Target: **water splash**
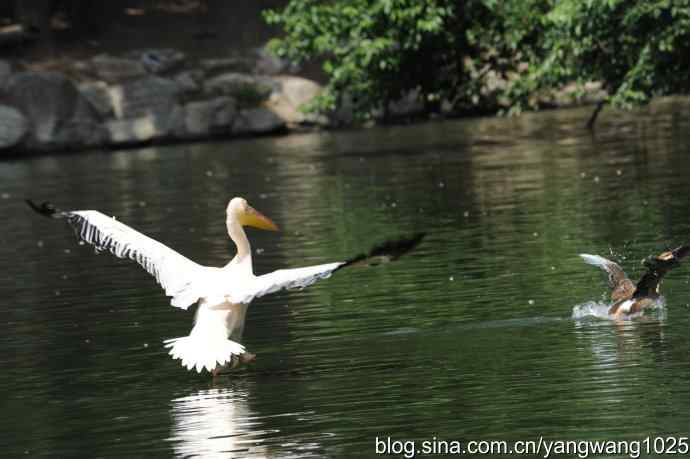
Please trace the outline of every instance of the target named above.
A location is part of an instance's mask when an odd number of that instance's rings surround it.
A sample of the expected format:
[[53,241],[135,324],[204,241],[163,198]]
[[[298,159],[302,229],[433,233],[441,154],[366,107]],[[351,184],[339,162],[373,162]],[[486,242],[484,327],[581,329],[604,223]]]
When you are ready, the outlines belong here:
[[[573,306],[572,317],[576,320],[591,318],[598,318],[611,320],[615,318],[608,313],[611,306],[611,302],[599,301],[591,301]],[[659,318],[664,318],[666,313],[665,304],[665,299],[661,296],[657,301],[643,311],[639,313],[621,317],[615,317],[616,320],[636,318],[645,315],[653,314]]]
[[572,318],[576,320],[593,317],[598,318],[609,319],[611,318],[608,313],[610,307],[610,303],[599,301],[590,301],[585,303],[576,305],[573,307]]

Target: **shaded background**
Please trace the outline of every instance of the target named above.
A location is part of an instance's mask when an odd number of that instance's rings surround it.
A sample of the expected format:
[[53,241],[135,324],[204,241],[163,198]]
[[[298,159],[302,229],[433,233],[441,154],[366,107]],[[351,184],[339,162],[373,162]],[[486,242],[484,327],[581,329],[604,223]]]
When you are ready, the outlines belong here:
[[146,47],[151,48],[172,47],[198,57],[221,57],[263,46],[267,40],[279,32],[265,24],[261,17],[261,10],[285,5],[288,0],[263,0],[259,2],[247,0],[229,1],[217,0],[117,0],[104,2],[89,0],[14,0],[0,3],[0,25],[22,24],[35,39],[18,46],[0,48],[5,54],[18,58],[41,59],[50,58],[84,58],[100,52],[118,53]]

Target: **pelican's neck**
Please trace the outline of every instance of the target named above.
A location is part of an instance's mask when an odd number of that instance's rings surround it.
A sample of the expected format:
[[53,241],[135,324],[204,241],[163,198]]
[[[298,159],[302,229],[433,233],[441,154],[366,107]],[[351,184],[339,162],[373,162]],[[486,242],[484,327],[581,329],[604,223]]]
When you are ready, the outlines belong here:
[[235,244],[238,252],[232,262],[249,265],[250,269],[252,265],[251,254],[251,247],[245,232],[242,226],[233,215],[227,215],[226,224],[229,236]]

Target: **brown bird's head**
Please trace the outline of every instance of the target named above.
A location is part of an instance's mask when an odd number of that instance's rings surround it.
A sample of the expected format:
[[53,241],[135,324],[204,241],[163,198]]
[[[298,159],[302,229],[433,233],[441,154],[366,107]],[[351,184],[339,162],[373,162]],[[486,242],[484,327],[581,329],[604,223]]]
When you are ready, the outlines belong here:
[[643,264],[648,270],[660,273],[665,273],[679,266],[684,258],[686,258],[690,253],[690,246],[680,246],[678,248],[664,252],[656,256],[650,256],[643,260]]

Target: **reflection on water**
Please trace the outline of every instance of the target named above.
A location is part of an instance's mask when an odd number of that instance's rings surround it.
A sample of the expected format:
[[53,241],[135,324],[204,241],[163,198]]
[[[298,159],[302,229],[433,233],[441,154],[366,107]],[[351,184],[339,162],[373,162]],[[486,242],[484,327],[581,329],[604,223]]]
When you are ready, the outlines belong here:
[[[6,332],[0,335],[1,390],[0,456],[181,457],[370,457],[376,435],[411,440],[442,439],[628,439],[656,433],[686,435],[690,419],[690,270],[686,265],[668,274],[663,285],[667,305],[630,321],[601,320],[607,289],[600,272],[584,267],[577,253],[616,253],[619,260],[636,260],[676,243],[687,242],[690,231],[690,146],[688,106],[673,100],[634,115],[608,112],[594,135],[581,128],[590,110],[557,111],[511,119],[478,119],[127,151],[9,161],[0,164],[0,209],[7,217],[0,238],[0,312]],[[257,300],[249,310],[243,343],[258,357],[254,364],[216,382],[186,371],[166,355],[162,339],[187,335],[194,312],[172,309],[153,279],[136,266],[76,245],[70,229],[28,213],[22,198],[50,199],[63,208],[98,208],[205,265],[223,266],[233,254],[224,225],[224,207],[233,195],[242,195],[283,228],[283,233],[250,232],[257,272],[345,259],[391,237],[425,231],[428,235],[418,249],[394,263],[375,268],[346,270],[303,291],[278,294]]]
[[172,435],[169,439],[172,443],[175,454],[179,457],[246,457],[267,457],[267,451],[255,437],[261,435],[261,423],[255,420],[256,416],[248,409],[247,393],[240,389],[227,388],[202,390],[184,397],[171,400]]
[[598,390],[605,391],[614,402],[621,402],[635,396],[635,392],[647,385],[645,373],[657,367],[663,360],[669,345],[665,336],[666,323],[660,318],[644,316],[634,320],[620,320],[615,322],[613,326],[602,326],[594,323],[586,324],[580,321],[575,322],[575,334],[579,346],[591,353],[593,366],[596,371],[592,383],[598,386]]
[[[189,395],[171,400],[172,434],[167,440],[171,442],[175,456],[182,457],[225,458],[229,457],[246,458],[264,458],[319,457],[324,453],[318,441],[318,435],[313,435],[311,439],[281,439],[281,430],[269,427],[272,419],[252,411],[249,406],[251,388],[241,381],[230,386],[200,390]],[[284,421],[298,423],[304,422],[314,416],[314,412],[293,412],[276,415]]]

